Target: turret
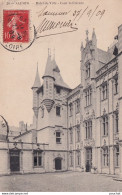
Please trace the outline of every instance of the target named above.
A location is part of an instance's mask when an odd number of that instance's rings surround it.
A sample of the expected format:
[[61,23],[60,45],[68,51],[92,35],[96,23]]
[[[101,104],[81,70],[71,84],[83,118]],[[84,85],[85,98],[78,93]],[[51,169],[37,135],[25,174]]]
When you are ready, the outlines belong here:
[[53,68],[51,58],[51,54],[49,48],[48,50],[48,56],[46,65],[45,72],[42,78],[43,78],[43,89],[44,93],[43,100],[44,104],[46,107],[48,112],[50,112],[51,109],[54,103],[54,82],[55,80],[53,72]]
[[32,87],[33,93],[33,110],[36,117],[37,119],[38,115],[38,111],[39,107],[38,109],[39,100],[37,92],[38,88],[42,86],[41,85],[38,69],[38,65],[37,67],[37,70],[35,79],[34,83]]

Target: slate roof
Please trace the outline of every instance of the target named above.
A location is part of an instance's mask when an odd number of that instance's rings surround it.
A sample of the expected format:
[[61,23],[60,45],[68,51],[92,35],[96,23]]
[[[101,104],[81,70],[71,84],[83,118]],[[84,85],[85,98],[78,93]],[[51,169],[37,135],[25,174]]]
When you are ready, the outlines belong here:
[[108,62],[110,57],[109,56],[108,52],[102,50],[98,48],[97,47],[98,55],[98,61],[99,61],[105,64]]
[[53,78],[54,78],[54,84],[62,87],[69,88],[70,90],[70,87],[64,82],[62,77],[60,73],[60,70],[55,60],[56,59],[51,60],[51,56],[49,54],[48,57],[46,65],[45,72],[42,78],[49,76]]

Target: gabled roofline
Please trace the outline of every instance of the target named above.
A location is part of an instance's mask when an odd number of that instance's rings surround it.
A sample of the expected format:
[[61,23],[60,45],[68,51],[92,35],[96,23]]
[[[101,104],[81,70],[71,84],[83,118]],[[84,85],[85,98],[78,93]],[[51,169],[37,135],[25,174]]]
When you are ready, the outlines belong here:
[[27,134],[33,132],[31,131],[35,129],[33,129],[28,131],[27,131],[13,138],[14,139],[21,137]]
[[70,88],[56,84],[53,85],[56,86],[67,89],[70,91],[71,91],[73,90],[69,87]]

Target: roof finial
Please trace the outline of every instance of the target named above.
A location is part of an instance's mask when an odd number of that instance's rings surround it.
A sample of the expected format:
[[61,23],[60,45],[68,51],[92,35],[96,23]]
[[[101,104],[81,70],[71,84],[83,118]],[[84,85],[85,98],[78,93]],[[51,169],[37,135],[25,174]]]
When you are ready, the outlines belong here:
[[80,50],[84,49],[83,48],[83,42],[81,42],[81,46]]
[[51,56],[51,50],[52,49],[48,48],[48,56]]
[[39,88],[41,85],[39,74],[38,69],[38,61],[37,63],[37,68],[36,75],[33,87],[31,88]]
[[95,33],[95,28],[93,28],[92,37],[97,35]]
[[55,61],[55,48],[54,46],[53,53],[53,58]]
[[95,28],[93,28],[92,37],[92,43],[95,47],[97,44],[97,40],[95,32]]
[[90,31],[86,30],[86,40],[88,40],[88,36],[89,32]]

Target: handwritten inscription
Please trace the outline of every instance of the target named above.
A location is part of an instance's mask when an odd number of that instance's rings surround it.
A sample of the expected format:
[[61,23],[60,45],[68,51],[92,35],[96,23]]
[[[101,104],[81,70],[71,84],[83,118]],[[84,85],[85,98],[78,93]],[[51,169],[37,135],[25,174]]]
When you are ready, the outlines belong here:
[[[60,34],[73,32],[78,30],[79,25],[82,25],[82,22],[85,18],[86,22],[90,22],[95,19],[95,20],[99,22],[103,17],[106,11],[105,9],[100,6],[102,5],[92,5],[92,8],[84,3],[79,4],[77,8],[73,6],[65,6],[69,3],[67,2],[50,2],[47,4],[45,4],[44,5],[42,1],[35,3],[38,7],[40,2],[41,5],[41,9],[37,12],[36,13],[37,20],[36,21],[36,25],[33,23],[31,21],[30,15],[28,10],[4,10],[3,13],[4,20],[3,25],[3,38],[1,42],[1,45],[5,48],[10,51],[17,52],[23,51],[31,46],[35,40],[42,37],[55,35]],[[59,10],[59,6],[55,7],[59,4],[60,4],[60,8]],[[50,6],[50,4],[54,5],[56,6]]]
[[[36,29],[36,38],[53,35],[65,33],[72,32],[78,30],[78,22],[83,18],[81,17],[86,16],[90,22],[95,16],[99,21],[103,17],[105,13],[105,9],[100,9],[99,7],[101,6],[97,5],[94,9],[89,8],[89,6],[84,7],[84,8],[72,10],[64,11],[51,11],[48,6],[43,7],[38,13],[37,11],[37,15],[40,21],[40,23]],[[59,19],[60,16],[60,21]]]

